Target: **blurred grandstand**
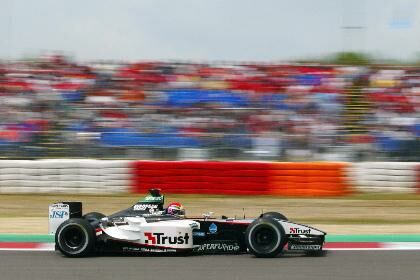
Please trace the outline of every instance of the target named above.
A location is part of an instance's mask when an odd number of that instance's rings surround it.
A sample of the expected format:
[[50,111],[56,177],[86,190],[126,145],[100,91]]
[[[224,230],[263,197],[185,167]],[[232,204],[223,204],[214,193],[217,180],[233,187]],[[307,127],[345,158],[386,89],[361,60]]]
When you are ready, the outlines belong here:
[[0,157],[21,159],[65,157],[167,159],[290,160],[294,161],[319,160],[370,160],[415,161],[420,158],[419,138],[420,134],[419,106],[420,98],[420,67],[306,65],[294,64],[260,64],[160,62],[78,64],[60,56],[46,56],[35,60],[3,62],[0,67]]

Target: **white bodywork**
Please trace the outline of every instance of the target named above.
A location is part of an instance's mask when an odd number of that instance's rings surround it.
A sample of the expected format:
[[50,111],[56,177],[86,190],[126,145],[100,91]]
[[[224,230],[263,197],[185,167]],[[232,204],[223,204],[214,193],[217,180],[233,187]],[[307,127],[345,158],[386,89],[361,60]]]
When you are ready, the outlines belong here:
[[295,223],[289,221],[285,221],[281,220],[279,221],[287,235],[293,234],[294,235],[324,235],[325,233],[321,231],[314,228],[308,226]]
[[200,228],[200,224],[193,220],[173,220],[147,223],[144,217],[126,217],[125,220],[126,224],[122,225],[117,225],[109,227],[105,227],[101,226],[102,231],[113,238],[117,239],[128,240],[141,245],[180,249],[193,249],[193,237],[192,230]]
[[49,225],[48,230],[49,234],[54,234],[61,223],[69,219],[70,215],[70,209],[68,204],[58,203],[56,203],[49,206]]

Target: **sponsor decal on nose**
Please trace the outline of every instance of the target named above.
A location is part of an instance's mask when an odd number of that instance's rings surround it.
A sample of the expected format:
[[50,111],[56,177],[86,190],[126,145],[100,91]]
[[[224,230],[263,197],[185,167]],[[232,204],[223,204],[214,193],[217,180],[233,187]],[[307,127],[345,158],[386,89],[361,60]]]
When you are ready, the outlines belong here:
[[290,234],[309,234],[311,233],[311,229],[303,229],[295,227],[290,227]]
[[189,242],[190,237],[188,233],[186,233],[183,235],[173,236],[169,236],[165,235],[165,233],[154,232],[154,233],[149,232],[145,232],[145,244],[159,245],[174,244],[188,244]]

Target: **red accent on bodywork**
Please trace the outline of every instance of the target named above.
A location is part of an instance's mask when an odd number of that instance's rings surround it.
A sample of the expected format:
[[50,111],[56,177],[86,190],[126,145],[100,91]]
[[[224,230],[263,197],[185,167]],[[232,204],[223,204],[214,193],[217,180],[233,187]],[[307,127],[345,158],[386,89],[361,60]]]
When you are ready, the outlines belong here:
[[147,232],[144,233],[147,238],[145,241],[146,244],[150,243],[149,242],[150,240],[152,245],[156,244],[156,237],[151,234],[153,233]]

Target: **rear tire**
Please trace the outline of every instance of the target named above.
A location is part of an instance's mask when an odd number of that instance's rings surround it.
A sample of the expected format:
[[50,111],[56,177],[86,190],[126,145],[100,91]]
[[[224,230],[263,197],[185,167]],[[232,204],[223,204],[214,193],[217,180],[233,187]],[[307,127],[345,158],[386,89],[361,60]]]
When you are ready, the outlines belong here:
[[83,257],[89,255],[93,251],[95,243],[96,237],[94,229],[90,223],[87,220],[79,218],[72,218],[62,223],[58,228],[56,232],[55,239],[56,247],[60,252],[66,256],[71,257]]
[[278,255],[283,249],[283,248],[286,243],[286,236],[283,228],[279,222],[273,218],[269,217],[263,217],[256,220],[249,225],[245,233],[245,242],[247,247],[251,253],[257,257],[266,258],[274,257]]
[[264,213],[260,215],[260,218],[264,217],[268,217],[282,220],[288,221],[288,218],[284,215],[278,212],[266,212],[268,213]]

